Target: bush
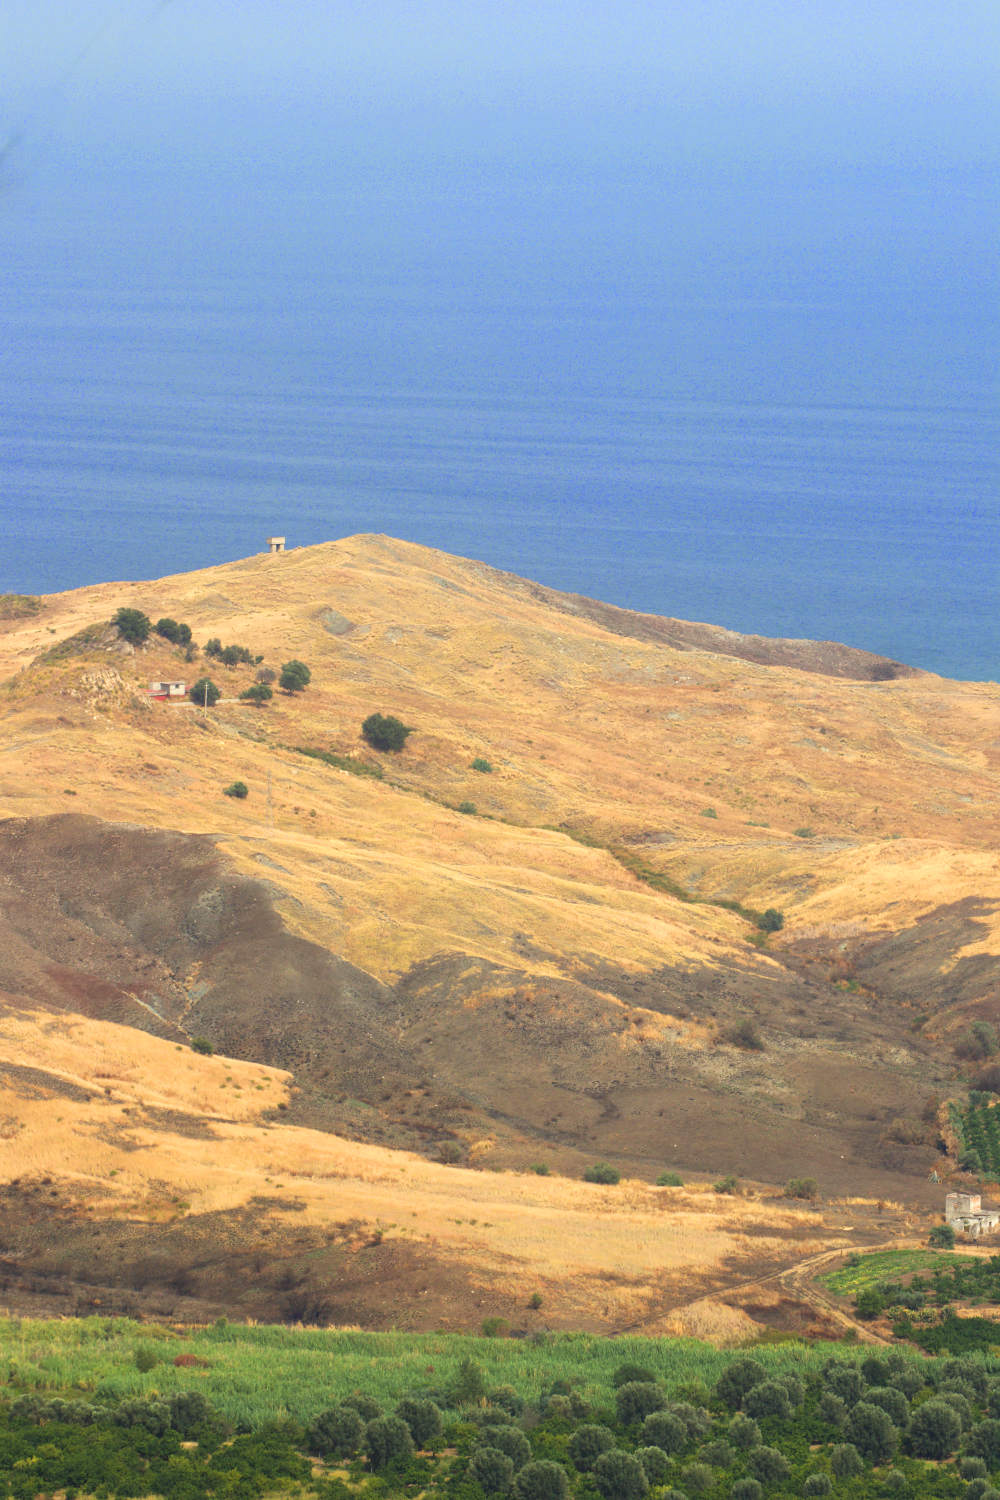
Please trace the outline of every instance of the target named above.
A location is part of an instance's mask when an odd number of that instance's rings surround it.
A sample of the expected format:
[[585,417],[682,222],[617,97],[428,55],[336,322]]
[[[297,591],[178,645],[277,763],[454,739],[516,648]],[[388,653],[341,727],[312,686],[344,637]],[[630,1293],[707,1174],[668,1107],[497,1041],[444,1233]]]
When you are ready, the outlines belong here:
[[784,916],[782,912],[774,908],[767,908],[756,920],[756,925],[762,932],[775,932],[781,930],[784,925]]
[[292,693],[301,691],[307,686],[311,679],[311,672],[308,666],[300,661],[294,659],[282,665],[279,680],[279,686],[287,692]]
[[566,1473],[560,1464],[547,1460],[536,1460],[526,1464],[515,1477],[514,1484],[514,1493],[518,1500],[567,1500],[569,1493],[569,1485]]
[[713,1184],[713,1189],[716,1193],[726,1195],[732,1195],[737,1193],[739,1182],[739,1178],[732,1174],[728,1174]]
[[394,1462],[412,1457],[414,1452],[413,1440],[407,1423],[398,1416],[389,1415],[376,1417],[366,1424],[364,1439],[364,1445],[372,1470],[379,1471]]
[[674,1413],[664,1410],[655,1410],[644,1419],[640,1435],[644,1444],[657,1447],[669,1454],[679,1453],[688,1444],[689,1438],[686,1424]]
[[747,1453],[747,1466],[753,1477],[766,1486],[774,1485],[786,1479],[790,1472],[790,1465],[782,1452],[774,1447],[766,1446],[758,1446]]
[[983,1459],[991,1470],[1000,1467],[1000,1421],[994,1418],[986,1418],[971,1430],[967,1438],[966,1445],[968,1452]]
[[621,1174],[617,1169],[605,1162],[598,1162],[584,1170],[583,1180],[590,1183],[613,1185],[620,1183]]
[[593,1467],[593,1480],[604,1500],[637,1500],[650,1488],[643,1465],[634,1454],[618,1449],[612,1449],[601,1454]]
[[746,1395],[753,1387],[762,1383],[767,1378],[766,1371],[760,1363],[752,1358],[746,1357],[737,1360],[725,1368],[716,1384],[715,1391],[719,1399],[732,1410],[741,1406]]
[[515,1471],[519,1470],[531,1459],[531,1446],[524,1432],[512,1425],[485,1426],[478,1435],[481,1446],[494,1448],[505,1454],[512,1462]]
[[170,617],[161,617],[154,626],[155,633],[173,644],[179,644],[179,632],[180,628],[177,621]]
[[471,769],[484,774],[492,773],[494,768],[488,760],[482,757],[475,757],[471,763]]
[[488,1399],[491,1404],[504,1410],[512,1416],[518,1416],[523,1412],[525,1403],[523,1398],[512,1385],[505,1384],[496,1388],[488,1394]]
[[[663,1409],[666,1404],[666,1399],[662,1390],[657,1384],[645,1381],[631,1381],[618,1388],[615,1398],[617,1417],[623,1426],[628,1426],[634,1422],[641,1421],[652,1413]],[[665,1446],[656,1438],[646,1438],[659,1446]]]
[[122,607],[115,612],[112,623],[117,629],[120,638],[135,646],[143,645],[149,637],[152,627],[148,616],[139,609]]
[[514,1466],[510,1458],[498,1449],[490,1447],[484,1447],[476,1450],[470,1461],[469,1473],[487,1495],[508,1491],[514,1476]]
[[981,1156],[975,1148],[966,1148],[959,1154],[959,1167],[964,1171],[977,1176],[982,1175],[983,1167]]
[[887,1411],[867,1400],[861,1400],[852,1408],[845,1425],[845,1436],[865,1458],[876,1464],[882,1463],[896,1452],[899,1441],[899,1434]]
[[449,1391],[450,1399],[457,1405],[469,1404],[480,1400],[485,1396],[486,1388],[483,1370],[475,1361],[467,1356],[460,1364]]
[[744,1451],[761,1444],[761,1434],[759,1426],[754,1420],[741,1413],[737,1413],[732,1419],[728,1428],[728,1440],[738,1449]]
[[677,1172],[669,1171],[664,1171],[659,1175],[655,1181],[655,1185],[659,1187],[680,1187],[684,1186],[683,1180]]
[[610,1429],[605,1426],[594,1424],[583,1424],[571,1434],[568,1444],[568,1454],[574,1465],[580,1472],[588,1472],[593,1469],[596,1461],[601,1455],[614,1447],[615,1439]]
[[510,1332],[510,1323],[505,1319],[496,1315],[492,1315],[483,1319],[480,1325],[482,1334],[489,1338],[505,1338]]
[[747,1393],[744,1402],[744,1409],[751,1418],[759,1420],[773,1417],[785,1421],[792,1416],[792,1407],[787,1390],[780,1382],[768,1379],[757,1384]]
[[663,1484],[671,1467],[671,1460],[665,1451],[657,1446],[644,1446],[636,1449],[635,1456],[641,1464],[647,1480],[650,1486],[658,1486]]
[[961,1419],[953,1407],[939,1398],[933,1397],[915,1409],[911,1419],[908,1436],[908,1448],[916,1457],[937,1460],[947,1458],[956,1448],[960,1440],[962,1429]]
[[830,1495],[833,1487],[831,1479],[827,1474],[819,1472],[808,1475],[803,1485],[802,1495],[806,1497]]
[[626,1384],[634,1382],[655,1383],[657,1378],[655,1372],[648,1368],[634,1363],[626,1362],[616,1368],[611,1378],[612,1387],[616,1390]]
[[417,1448],[426,1449],[442,1434],[442,1414],[436,1403],[429,1399],[405,1398],[397,1404],[395,1415],[407,1423]]
[[949,1250],[954,1248],[956,1237],[954,1227],[950,1224],[940,1224],[932,1227],[929,1234],[928,1241],[930,1247]]
[[273,698],[273,689],[267,684],[258,682],[248,687],[239,694],[240,700],[253,703],[257,706],[261,706]]
[[901,1495],[907,1490],[907,1482],[905,1474],[899,1470],[893,1469],[886,1473],[883,1481],[886,1492],[891,1495]]
[[231,667],[241,664],[254,664],[255,658],[248,648],[235,644],[230,644],[217,653],[217,658],[225,665]]
[[214,1052],[214,1046],[208,1039],[201,1037],[196,1037],[191,1040],[191,1050],[203,1055],[212,1055]]
[[134,1352],[134,1364],[137,1370],[143,1373],[151,1371],[160,1361],[160,1356],[156,1351],[148,1346],[140,1346]]
[[528,1168],[528,1171],[536,1175],[543,1176],[548,1176],[551,1172],[550,1166],[544,1162],[531,1164]]
[[256,682],[263,685],[272,685],[277,679],[277,674],[274,669],[267,667],[261,667],[256,674]]
[[343,1398],[340,1404],[356,1410],[366,1423],[383,1415],[383,1409],[379,1403],[368,1395],[356,1392]]
[[818,1184],[815,1178],[809,1177],[790,1178],[786,1186],[786,1196],[807,1201],[814,1201],[819,1195]]
[[361,727],[362,736],[373,749],[388,752],[399,752],[404,746],[407,738],[414,730],[406,726],[396,717],[379,713],[373,713],[364,720]]
[[704,1493],[713,1487],[716,1477],[709,1465],[695,1462],[688,1465],[683,1469],[681,1477],[687,1491],[691,1494],[696,1495]]
[[202,677],[189,689],[189,696],[192,702],[203,707],[213,707],[220,697],[220,690],[210,678]]
[[955,1051],[958,1056],[967,1060],[984,1060],[994,1055],[998,1049],[998,1040],[996,1030],[990,1023],[983,1021],[976,1021],[956,1044]]
[[736,1480],[729,1491],[729,1500],[760,1500],[763,1495],[763,1486],[755,1479],[747,1477]]
[[901,1429],[906,1427],[909,1420],[909,1404],[904,1394],[896,1388],[887,1386],[873,1386],[865,1394],[865,1401],[880,1408],[885,1411],[894,1425]]
[[248,789],[245,783],[241,781],[235,781],[223,789],[224,795],[233,798],[241,800],[246,799],[248,795]]
[[322,1411],[314,1419],[307,1433],[308,1452],[320,1456],[349,1457],[359,1453],[365,1434],[365,1423],[358,1410],[342,1405]]
[[749,1018],[744,1019],[725,1028],[721,1034],[722,1041],[744,1050],[764,1051],[765,1045],[760,1031],[755,1021]]
[[475,815],[477,811],[476,805],[469,801],[463,801],[457,805],[457,812],[464,815]]
[[718,1439],[705,1445],[698,1454],[700,1460],[714,1468],[723,1469],[731,1468],[735,1464],[737,1457],[736,1451],[731,1444],[722,1439]]

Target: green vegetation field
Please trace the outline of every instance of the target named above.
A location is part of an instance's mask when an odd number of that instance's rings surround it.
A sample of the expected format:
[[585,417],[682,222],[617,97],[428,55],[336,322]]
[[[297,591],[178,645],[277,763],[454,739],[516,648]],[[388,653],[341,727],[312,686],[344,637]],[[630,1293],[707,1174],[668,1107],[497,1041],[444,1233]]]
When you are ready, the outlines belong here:
[[[80,1320],[0,1320],[0,1368],[6,1369],[10,1391],[89,1396],[104,1401],[197,1388],[228,1420],[253,1424],[282,1415],[305,1421],[341,1397],[361,1389],[385,1404],[422,1387],[448,1385],[462,1361],[471,1357],[483,1368],[488,1384],[513,1384],[529,1401],[558,1381],[571,1381],[586,1400],[606,1390],[614,1369],[631,1360],[650,1366],[670,1390],[693,1381],[713,1382],[732,1355],[693,1340],[609,1339],[582,1334],[546,1337],[540,1342],[443,1334],[373,1333],[224,1324],[184,1332],[123,1319],[92,1318]],[[785,1343],[761,1348],[757,1357],[770,1372],[816,1369],[839,1345]],[[152,1367],[142,1372],[135,1363],[139,1352],[157,1357]],[[188,1355],[206,1363],[176,1365],[172,1361]]]
[[856,1297],[858,1293],[878,1283],[919,1272],[938,1270],[952,1263],[967,1263],[967,1257],[946,1252],[921,1249],[917,1250],[881,1251],[851,1257],[847,1264],[839,1269],[817,1278],[838,1296]]
[[894,1495],[919,1500],[994,1500],[1000,1473],[1000,1362],[979,1357],[934,1361],[902,1349],[769,1345],[733,1354],[687,1341],[572,1336],[533,1341],[261,1328],[219,1324],[197,1331],[93,1319],[61,1322],[9,1321],[0,1325],[8,1396],[0,1405],[0,1500],[265,1500],[644,1500],[787,1500],[832,1494],[858,1500]]

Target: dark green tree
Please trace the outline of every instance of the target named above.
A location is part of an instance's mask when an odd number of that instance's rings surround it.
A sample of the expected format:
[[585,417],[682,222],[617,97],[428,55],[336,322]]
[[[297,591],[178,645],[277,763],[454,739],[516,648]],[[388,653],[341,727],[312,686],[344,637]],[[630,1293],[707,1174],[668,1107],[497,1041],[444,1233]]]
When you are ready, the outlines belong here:
[[663,1484],[671,1468],[671,1459],[663,1449],[654,1445],[636,1448],[635,1455],[642,1466],[648,1482],[650,1486],[658,1486]]
[[273,690],[269,685],[262,683],[255,683],[241,692],[239,696],[241,700],[251,702],[259,707],[273,698]]
[[644,1444],[658,1447],[670,1454],[680,1453],[688,1443],[689,1439],[687,1426],[676,1414],[663,1410],[655,1410],[643,1420],[641,1435]]
[[[641,1421],[651,1413],[665,1407],[666,1399],[662,1390],[655,1382],[628,1382],[617,1390],[615,1398],[617,1417],[623,1426],[628,1426],[634,1422]],[[648,1439],[655,1442],[660,1446],[665,1446],[655,1439]]]
[[611,1378],[612,1389],[617,1389],[626,1384],[636,1381],[650,1383],[656,1383],[656,1373],[647,1367],[629,1362],[617,1367]]
[[323,1411],[316,1416],[308,1430],[307,1436],[308,1452],[322,1456],[349,1457],[359,1453],[365,1434],[365,1422],[359,1412],[352,1407],[339,1406]]
[[750,1357],[745,1357],[735,1361],[724,1369],[716,1384],[716,1394],[721,1401],[732,1410],[739,1408],[750,1390],[767,1379],[767,1374],[760,1362]]
[[291,693],[302,691],[311,680],[311,672],[308,666],[300,661],[294,659],[283,664],[279,678],[279,686],[285,691]]
[[202,677],[189,689],[189,696],[194,703],[202,707],[211,707],[216,704],[220,696],[220,690],[210,678]]
[[583,1174],[583,1180],[587,1182],[609,1185],[614,1185],[620,1182],[621,1174],[617,1169],[605,1162],[598,1162],[586,1168]]
[[856,1403],[849,1413],[844,1430],[846,1439],[855,1446],[862,1455],[874,1464],[881,1464],[894,1454],[899,1444],[899,1433],[887,1412],[866,1399]]
[[375,1418],[368,1422],[365,1430],[364,1445],[372,1470],[378,1471],[399,1460],[411,1457],[414,1452],[413,1440],[407,1423],[397,1416],[389,1415]]
[[361,732],[367,743],[377,750],[388,752],[397,752],[402,749],[408,736],[414,731],[405,725],[396,717],[376,712],[368,716],[362,723]]
[[535,1460],[525,1465],[515,1477],[513,1489],[516,1500],[567,1500],[569,1493],[569,1484],[566,1472],[561,1465],[550,1460]]
[[937,1398],[933,1397],[915,1409],[911,1418],[908,1436],[908,1447],[914,1455],[921,1458],[937,1460],[947,1458],[956,1448],[961,1437],[962,1428],[961,1419],[952,1406]]
[[120,607],[116,612],[112,622],[117,629],[120,637],[135,646],[144,644],[149,637],[152,627],[148,616],[136,608]]
[[426,1450],[442,1433],[442,1416],[440,1408],[431,1399],[405,1398],[397,1404],[396,1415],[406,1422],[417,1447]]
[[605,1426],[596,1424],[582,1424],[571,1434],[568,1444],[568,1454],[574,1465],[580,1472],[588,1472],[592,1470],[598,1457],[614,1447],[614,1437],[610,1429]]
[[487,1495],[507,1492],[514,1477],[514,1466],[510,1458],[500,1450],[490,1447],[484,1447],[476,1450],[469,1463],[469,1473]]
[[648,1491],[649,1483],[642,1464],[635,1455],[620,1449],[611,1449],[600,1454],[593,1466],[593,1481],[604,1500],[638,1500]]
[[787,1478],[790,1472],[790,1466],[784,1454],[774,1447],[762,1445],[750,1450],[747,1455],[747,1466],[752,1476],[765,1486],[775,1485]]
[[531,1446],[524,1432],[513,1425],[487,1425],[480,1430],[479,1441],[483,1446],[495,1448],[502,1452],[511,1459],[516,1472],[531,1458]]

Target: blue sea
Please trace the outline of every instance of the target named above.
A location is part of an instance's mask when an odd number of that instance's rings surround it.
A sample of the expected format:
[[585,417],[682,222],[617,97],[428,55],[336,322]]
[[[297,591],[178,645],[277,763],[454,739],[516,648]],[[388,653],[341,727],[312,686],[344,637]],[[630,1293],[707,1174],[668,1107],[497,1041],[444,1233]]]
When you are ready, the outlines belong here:
[[258,552],[273,531],[297,547],[359,532],[386,532],[630,608],[775,635],[842,640],[955,678],[1000,679],[997,322],[994,192],[986,173],[865,167],[851,172],[674,174],[649,167],[566,172],[556,164],[303,166],[106,168],[45,160],[10,164],[0,182],[0,429],[3,525],[0,590],[32,593],[187,570]]

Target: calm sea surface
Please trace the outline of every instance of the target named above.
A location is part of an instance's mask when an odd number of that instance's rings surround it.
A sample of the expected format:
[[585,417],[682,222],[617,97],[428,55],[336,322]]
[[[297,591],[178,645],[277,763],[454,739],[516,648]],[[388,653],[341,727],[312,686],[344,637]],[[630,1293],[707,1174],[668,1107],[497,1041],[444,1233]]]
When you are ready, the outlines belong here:
[[354,177],[189,173],[174,180],[42,168],[0,183],[0,426],[3,527],[0,590],[45,592],[103,580],[152,578],[258,552],[272,530],[299,546],[366,530],[391,533],[629,607],[768,634],[840,639],[955,677],[1000,679],[997,331],[992,192],[973,172],[960,182],[864,175],[822,182],[571,177],[552,172],[357,172]]

